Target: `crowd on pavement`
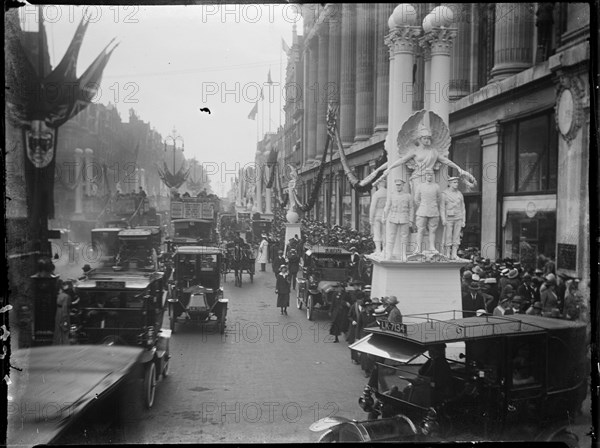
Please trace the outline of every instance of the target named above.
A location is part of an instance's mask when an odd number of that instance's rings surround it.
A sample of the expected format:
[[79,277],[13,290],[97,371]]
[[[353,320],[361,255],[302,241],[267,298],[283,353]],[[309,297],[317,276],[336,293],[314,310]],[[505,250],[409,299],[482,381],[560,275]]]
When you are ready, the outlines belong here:
[[473,257],[471,263],[461,269],[461,284],[463,317],[487,314],[502,316],[517,314],[524,314],[583,321],[587,322],[587,306],[579,287],[581,280],[563,273],[556,273],[556,267],[553,258],[541,255],[539,259],[538,267],[534,269],[524,269],[520,262],[510,259],[495,260]]

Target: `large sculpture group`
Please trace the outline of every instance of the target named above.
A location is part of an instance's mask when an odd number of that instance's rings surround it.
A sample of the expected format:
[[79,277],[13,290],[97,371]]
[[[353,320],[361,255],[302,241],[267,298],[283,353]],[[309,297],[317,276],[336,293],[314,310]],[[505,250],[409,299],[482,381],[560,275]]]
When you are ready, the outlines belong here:
[[[373,173],[384,171],[383,175],[374,183],[378,189],[372,196],[370,218],[376,250],[385,259],[398,259],[405,262],[410,254],[429,253],[439,253],[436,247],[436,232],[441,222],[444,229],[442,239],[444,255],[451,259],[457,259],[461,230],[465,225],[466,216],[464,198],[458,188],[461,177],[468,186],[473,186],[476,182],[472,175],[462,169],[448,158],[450,139],[449,131],[443,120],[433,112],[423,110],[414,114],[403,124],[398,137],[398,159],[390,164],[384,164]],[[444,179],[446,171],[439,170],[443,165],[454,168],[460,176],[447,178],[448,187],[442,190],[435,178]],[[402,168],[393,172],[396,177],[393,182],[396,190],[388,192],[383,181],[397,167]],[[416,247],[411,247],[408,239],[416,224]],[[423,244],[426,231],[428,235],[427,247]],[[398,237],[400,241],[399,249],[395,250]],[[407,178],[410,191],[405,190],[407,182]]]

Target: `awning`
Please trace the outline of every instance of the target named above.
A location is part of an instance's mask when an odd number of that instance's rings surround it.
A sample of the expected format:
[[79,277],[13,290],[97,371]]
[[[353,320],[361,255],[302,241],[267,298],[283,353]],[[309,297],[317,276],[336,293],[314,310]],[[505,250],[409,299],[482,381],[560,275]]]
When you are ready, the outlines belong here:
[[427,347],[404,340],[384,336],[371,333],[348,347],[359,352],[389,359],[402,363],[407,363],[424,353],[427,349]]

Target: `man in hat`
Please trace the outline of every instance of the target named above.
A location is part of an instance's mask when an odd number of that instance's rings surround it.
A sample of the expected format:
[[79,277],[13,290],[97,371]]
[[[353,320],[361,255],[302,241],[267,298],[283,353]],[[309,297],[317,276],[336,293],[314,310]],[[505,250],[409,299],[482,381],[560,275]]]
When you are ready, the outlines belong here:
[[463,273],[461,280],[461,293],[463,294],[467,292],[468,291],[468,287],[470,284],[472,280],[472,272],[469,270],[465,270]]
[[386,240],[385,259],[391,259],[395,254],[393,253],[396,240],[399,236],[401,244],[400,260],[406,261],[409,230],[413,223],[413,214],[414,214],[412,197],[409,193],[404,191],[405,181],[401,179],[396,179],[395,182],[396,191],[389,194],[384,208],[383,215],[387,222],[386,231]]
[[490,299],[486,298],[486,312],[492,313],[494,308],[496,307],[499,301],[500,293],[497,287],[497,279],[494,277],[489,277],[484,279],[485,291],[487,295]]
[[385,310],[387,317],[388,321],[392,323],[402,323],[403,318],[401,313],[397,306],[399,302],[396,296],[390,296],[387,301],[387,306]]
[[266,264],[268,261],[268,242],[266,234],[262,234],[262,239],[259,245],[258,250],[258,256],[256,262],[260,264],[261,268],[260,267],[261,272],[266,272]]
[[296,249],[290,249],[288,259],[289,271],[292,282],[292,288],[295,290],[297,282],[297,275],[299,271],[300,263],[300,257]]
[[290,292],[290,286],[291,280],[289,277],[288,269],[286,265],[282,264],[279,269],[280,271],[277,277],[276,282],[276,288],[275,292],[277,295],[277,307],[279,307],[282,315],[287,315],[287,307],[289,306]]
[[377,191],[372,195],[371,200],[369,217],[370,225],[372,230],[373,240],[375,244],[375,253],[382,253],[384,249],[385,222],[384,211],[387,199],[387,190],[385,181],[377,184]]
[[574,320],[587,321],[587,308],[582,294],[579,290],[580,279],[576,278],[567,282],[567,291],[564,302],[564,309],[563,316],[565,319]]
[[478,282],[472,281],[468,288],[468,292],[462,296],[462,302],[463,316],[464,318],[471,317],[475,316],[478,310],[485,310],[485,301],[483,296],[480,291],[480,287]]
[[542,314],[542,307],[541,302],[537,301],[526,310],[525,314],[528,315],[538,315],[538,316]]
[[415,196],[414,200],[416,209],[417,241],[417,249],[419,253],[424,251],[423,240],[426,229],[429,234],[429,250],[436,251],[435,242],[436,231],[439,224],[440,216],[439,205],[442,199],[442,194],[439,185],[433,182],[433,169],[428,169],[424,171],[425,182],[418,185],[415,192]]
[[558,296],[556,290],[556,278],[554,274],[550,273],[545,276],[545,282],[540,291],[540,294],[542,306],[542,313],[545,315],[552,315],[554,310],[558,310]]
[[500,301],[499,305],[493,310],[493,316],[497,316],[512,315],[513,313],[512,307],[511,304],[511,299],[507,297],[503,297]]
[[442,194],[442,198],[440,204],[440,213],[442,224],[444,227],[444,255],[452,259],[458,259],[457,251],[460,244],[460,236],[461,230],[465,225],[465,219],[466,215],[464,198],[462,193],[458,189],[459,181],[459,177],[450,177],[448,180],[448,188]]
[[525,302],[532,304],[535,300],[535,293],[531,274],[525,272],[522,277],[522,283],[518,286],[517,290],[517,294],[522,297]]

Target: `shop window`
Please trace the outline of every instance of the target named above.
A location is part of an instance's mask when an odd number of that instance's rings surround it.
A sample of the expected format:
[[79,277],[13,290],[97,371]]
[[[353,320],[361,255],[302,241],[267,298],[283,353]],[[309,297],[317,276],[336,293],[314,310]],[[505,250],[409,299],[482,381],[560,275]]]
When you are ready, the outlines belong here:
[[546,114],[507,124],[503,130],[503,166],[504,194],[519,193],[542,193],[555,192],[557,187],[557,157],[558,153],[556,132],[553,113]]
[[556,211],[549,211],[547,212],[538,212],[533,218],[529,218],[525,212],[509,212],[505,229],[505,243],[506,247],[505,256],[510,258],[519,259],[525,270],[534,270],[537,266],[537,259],[540,254],[549,255],[555,252],[556,236]]

